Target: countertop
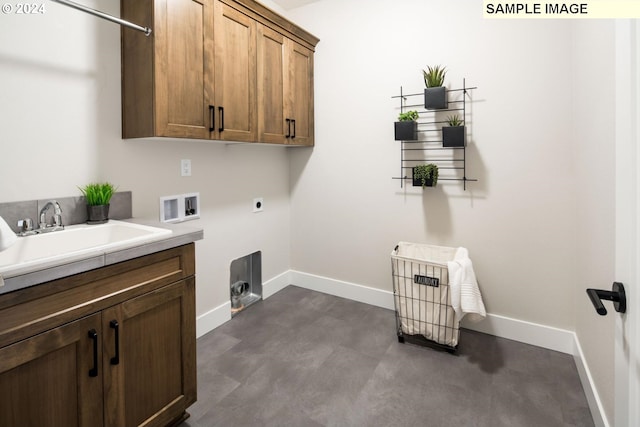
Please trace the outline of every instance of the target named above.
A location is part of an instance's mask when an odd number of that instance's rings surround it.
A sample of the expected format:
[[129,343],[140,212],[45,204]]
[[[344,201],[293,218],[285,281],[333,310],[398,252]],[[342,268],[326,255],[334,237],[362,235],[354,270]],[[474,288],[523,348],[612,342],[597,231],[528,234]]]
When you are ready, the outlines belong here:
[[120,221],[144,225],[171,230],[171,233],[149,242],[144,242],[123,248],[97,249],[84,254],[80,257],[73,257],[69,259],[63,259],[55,265],[43,267],[35,267],[26,271],[21,271],[16,275],[6,274],[4,278],[0,279],[0,294],[14,291],[64,277],[76,274],[165,250],[191,243],[204,238],[203,229],[195,227],[188,223],[167,224],[156,221],[138,220],[134,218]]

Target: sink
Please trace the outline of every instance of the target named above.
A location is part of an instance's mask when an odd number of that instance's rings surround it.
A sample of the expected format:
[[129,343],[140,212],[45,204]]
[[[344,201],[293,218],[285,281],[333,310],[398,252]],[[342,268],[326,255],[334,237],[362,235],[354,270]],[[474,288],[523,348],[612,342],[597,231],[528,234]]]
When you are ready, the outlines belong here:
[[123,249],[167,237],[173,231],[166,229],[121,221],[111,220],[107,223],[98,225],[89,225],[85,224],[66,226],[65,230],[23,237],[19,237],[16,243],[0,253],[0,275],[6,277],[21,274],[28,270],[46,267],[102,254],[109,251]]

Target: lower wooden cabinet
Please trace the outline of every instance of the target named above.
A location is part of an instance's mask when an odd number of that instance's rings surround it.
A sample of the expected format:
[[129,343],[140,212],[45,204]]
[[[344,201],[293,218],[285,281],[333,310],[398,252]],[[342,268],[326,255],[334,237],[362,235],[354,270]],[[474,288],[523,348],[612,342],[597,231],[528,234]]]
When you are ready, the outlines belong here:
[[[101,359],[97,356],[102,348],[100,341],[94,339],[89,335],[91,331],[97,334],[101,327],[101,314],[96,314],[47,331],[30,338],[0,349],[0,426],[43,427],[103,426],[102,412],[103,402],[103,392]],[[97,346],[95,354],[93,345]]]
[[[186,417],[186,410],[196,399],[195,294],[193,268],[193,244],[181,248],[166,251],[80,275],[68,279],[70,289],[64,286],[64,279],[0,296],[0,319],[6,314],[7,324],[0,327],[0,427],[142,426],[169,426]],[[23,329],[28,336],[28,329],[60,318],[62,324],[5,345],[2,340]],[[82,302],[80,297],[55,302],[49,315],[41,315],[48,310],[41,307],[42,301],[69,296],[69,291],[76,295],[93,294],[94,299]],[[167,275],[155,272],[153,266],[171,270],[170,265],[175,267],[169,276],[186,276],[167,285]],[[121,292],[110,293],[99,286],[116,283],[122,278]],[[87,306],[95,309],[92,313],[67,322],[69,312],[86,312]],[[30,309],[36,314],[21,328],[14,327],[28,317],[17,313]],[[108,270],[120,272],[110,277]]]

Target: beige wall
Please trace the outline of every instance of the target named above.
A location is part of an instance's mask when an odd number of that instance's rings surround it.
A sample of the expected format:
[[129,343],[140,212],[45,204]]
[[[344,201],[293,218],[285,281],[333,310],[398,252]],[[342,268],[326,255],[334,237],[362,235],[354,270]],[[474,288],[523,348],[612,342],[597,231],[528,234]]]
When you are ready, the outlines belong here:
[[[572,134],[571,26],[565,21],[484,20],[480,9],[449,1],[401,1],[390,7],[387,1],[369,1],[365,9],[359,1],[325,0],[291,11],[293,18],[321,39],[316,56],[316,147],[312,154],[297,151],[292,158],[292,269],[391,291],[389,254],[398,241],[404,240],[469,248],[487,308],[491,313],[570,330],[574,329],[574,300],[579,298],[574,287],[576,218]],[[471,135],[468,153],[468,177],[480,179],[464,192],[461,183],[443,182],[435,189],[400,188],[399,182],[390,178],[400,175],[400,145],[393,140],[393,122],[396,118],[400,85],[409,93],[420,92],[424,86],[420,69],[437,64],[447,65],[449,87],[460,87],[465,76],[468,86],[476,86],[469,104]]]
[[577,269],[575,278],[576,292],[581,297],[576,299],[576,332],[607,416],[613,426],[614,404],[614,330],[616,315],[611,305],[607,303],[608,315],[603,317],[596,314],[593,307],[586,297],[582,297],[585,288],[609,289],[616,278],[614,269],[615,257],[615,85],[609,78],[607,82],[602,81],[603,76],[611,74],[615,63],[615,29],[613,21],[576,21],[572,48],[573,58],[574,139],[576,164],[575,190],[577,197]]
[[[46,13],[42,15],[1,15],[0,22],[0,201],[5,202],[41,198],[80,195],[77,186],[92,180],[110,180],[122,189],[133,191],[133,211],[135,217],[157,219],[159,215],[159,196],[201,192],[201,219],[190,223],[204,229],[205,239],[197,243],[197,313],[203,314],[229,300],[229,267],[231,260],[262,249],[263,281],[289,270],[289,155],[282,147],[260,147],[178,140],[122,140],[120,116],[120,30],[118,26],[52,2],[45,2]],[[88,6],[115,15],[119,15],[119,2],[108,0],[82,2]],[[180,159],[192,159],[193,176],[180,177]],[[264,197],[265,212],[252,214],[253,197]]]

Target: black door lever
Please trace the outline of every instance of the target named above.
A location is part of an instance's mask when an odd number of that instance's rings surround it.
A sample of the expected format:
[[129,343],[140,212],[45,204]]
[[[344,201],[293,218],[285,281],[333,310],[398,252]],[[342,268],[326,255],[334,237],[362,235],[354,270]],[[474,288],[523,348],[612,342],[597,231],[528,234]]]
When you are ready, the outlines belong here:
[[619,282],[613,282],[612,291],[588,288],[586,291],[598,314],[603,316],[608,313],[601,300],[608,300],[614,302],[614,308],[617,312],[624,313],[626,312],[626,296],[623,284]]

